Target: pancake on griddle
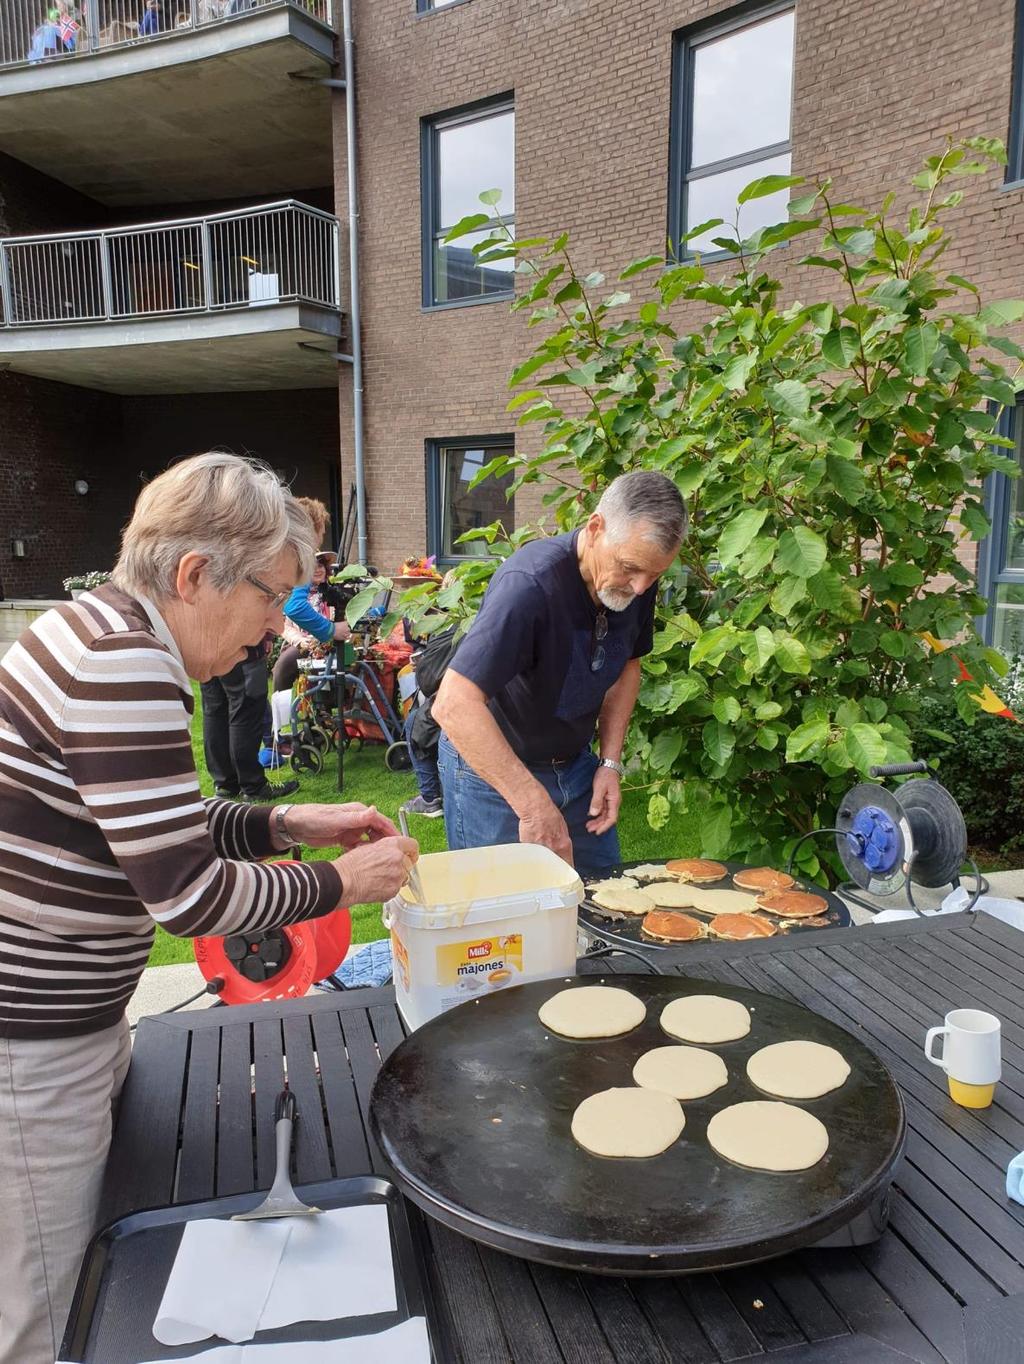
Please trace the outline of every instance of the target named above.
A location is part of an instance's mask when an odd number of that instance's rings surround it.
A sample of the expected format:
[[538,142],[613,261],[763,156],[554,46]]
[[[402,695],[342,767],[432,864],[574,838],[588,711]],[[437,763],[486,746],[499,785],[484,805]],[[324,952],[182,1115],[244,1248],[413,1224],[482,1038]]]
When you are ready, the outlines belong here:
[[786,918],[807,918],[820,915],[828,910],[828,902],[821,896],[799,891],[786,890],[778,892],[767,892],[756,897],[758,906],[770,913]]
[[732,878],[735,885],[742,889],[755,892],[771,892],[788,890],[796,884],[794,878],[786,873],[767,867],[745,869],[735,873]]
[[613,885],[592,894],[590,898],[594,904],[605,909],[635,915],[643,915],[656,908],[654,901],[642,891],[636,888]]
[[669,861],[666,865],[666,869],[669,874],[689,883],[702,884],[718,881],[726,875],[727,869],[723,864],[705,859],[696,858],[694,859],[677,859]]
[[690,941],[704,936],[704,927],[696,920],[685,914],[669,910],[654,910],[646,915],[641,924],[641,930],[647,937],[664,942],[681,942]]
[[715,916],[709,924],[709,931],[712,935],[731,941],[738,941],[775,936],[778,927],[769,920],[755,913],[743,914],[727,914]]

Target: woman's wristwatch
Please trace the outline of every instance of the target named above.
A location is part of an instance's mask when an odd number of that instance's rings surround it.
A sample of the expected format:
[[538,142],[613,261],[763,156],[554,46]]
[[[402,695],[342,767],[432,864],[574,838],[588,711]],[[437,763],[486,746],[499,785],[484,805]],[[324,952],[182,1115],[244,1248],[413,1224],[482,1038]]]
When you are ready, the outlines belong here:
[[286,824],[286,818],[289,811],[293,808],[293,804],[285,804],[274,807],[271,816],[271,825],[272,831],[278,841],[283,843],[285,847],[290,847],[295,845],[297,841],[288,831]]
[[599,767],[603,767],[608,768],[616,772],[620,778],[624,776],[625,772],[625,768],[622,763],[612,759],[603,757],[599,759]]

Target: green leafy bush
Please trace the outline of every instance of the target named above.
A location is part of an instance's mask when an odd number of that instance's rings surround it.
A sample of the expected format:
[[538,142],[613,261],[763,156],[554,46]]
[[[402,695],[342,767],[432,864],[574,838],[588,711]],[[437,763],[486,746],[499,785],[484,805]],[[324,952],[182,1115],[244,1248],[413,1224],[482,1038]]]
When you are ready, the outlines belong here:
[[950,790],[965,815],[970,843],[1019,862],[1024,855],[1024,724],[980,712],[972,725],[965,722],[956,705],[954,696],[922,697],[911,722],[917,756],[936,760],[935,776]]
[[[996,432],[998,409],[1015,401],[1015,385],[994,357],[1024,354],[1001,330],[1024,316],[1024,302],[981,302],[971,282],[936,270],[947,243],[941,216],[963,198],[952,183],[1002,157],[1000,144],[977,139],[928,158],[906,218],[897,224],[890,193],[877,212],[838,202],[827,180],[790,202],[790,218],[741,241],[720,222],[695,226],[691,237],[718,226],[730,263],[646,257],[627,266],[611,290],[600,272],[578,273],[565,236],[518,242],[496,236],[473,247],[481,262],[514,256],[524,285],[514,303],[545,336],[510,378],[519,423],[543,423],[544,447],[537,456],[501,456],[477,477],[515,471],[513,489],[539,482],[559,528],[579,524],[615,474],[640,467],[663,470],[688,498],[693,528],[666,586],[631,733],[633,756],[649,792],[649,821],[663,828],[673,809],[699,813],[705,854],[781,861],[805,832],[832,824],[841,795],[876,763],[907,760],[914,745],[910,725],[922,697],[945,698],[973,719],[973,692],[1005,672],[1005,661],[978,638],[973,621],[985,608],[957,554],[958,541],[988,534],[980,481],[992,471],[1017,472]],[[772,252],[803,237],[815,243],[804,263],[814,304],[786,301],[768,266]],[[464,622],[472,617],[496,560],[474,560],[446,593],[443,605]],[[676,332],[672,309],[682,300],[700,306],[705,323],[689,335]],[[803,183],[770,175],[745,188],[740,203]],[[952,688],[959,671],[953,653],[933,651],[923,635],[956,643],[973,681]],[[803,870],[818,872],[818,852],[809,842],[799,854]],[[636,277],[645,280],[639,307],[624,285]],[[451,231],[449,240],[476,230],[473,216]],[[497,544],[498,527],[472,532]]]

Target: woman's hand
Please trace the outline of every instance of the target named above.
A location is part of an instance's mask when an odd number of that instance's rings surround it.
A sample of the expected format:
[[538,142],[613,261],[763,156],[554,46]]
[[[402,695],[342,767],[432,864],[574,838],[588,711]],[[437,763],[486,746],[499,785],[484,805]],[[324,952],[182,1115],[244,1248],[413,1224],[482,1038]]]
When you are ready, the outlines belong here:
[[358,844],[396,837],[399,832],[393,823],[373,806],[368,807],[360,803],[343,803],[332,805],[295,805],[290,808],[285,817],[285,835],[283,843],[276,822],[272,817],[275,843],[282,849],[300,843],[310,847],[340,847],[353,850]]
[[410,872],[418,857],[418,844],[414,839],[399,836],[383,838],[357,847],[333,863],[342,878],[344,906],[388,901],[408,882]]

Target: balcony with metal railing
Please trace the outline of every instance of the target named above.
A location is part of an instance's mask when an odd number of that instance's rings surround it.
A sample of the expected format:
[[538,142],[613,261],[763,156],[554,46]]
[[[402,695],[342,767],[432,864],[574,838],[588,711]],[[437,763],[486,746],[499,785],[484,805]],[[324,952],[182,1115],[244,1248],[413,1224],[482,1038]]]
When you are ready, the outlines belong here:
[[0,0],[0,147],[11,156],[103,203],[118,205],[220,200],[325,185],[331,181],[330,95],[317,81],[330,76],[335,58],[334,12],[341,0]]
[[339,283],[339,223],[332,215],[290,200],[234,212],[105,230],[0,239],[0,364],[19,372],[114,393],[160,393],[324,387],[336,384],[336,355],[341,329]]

